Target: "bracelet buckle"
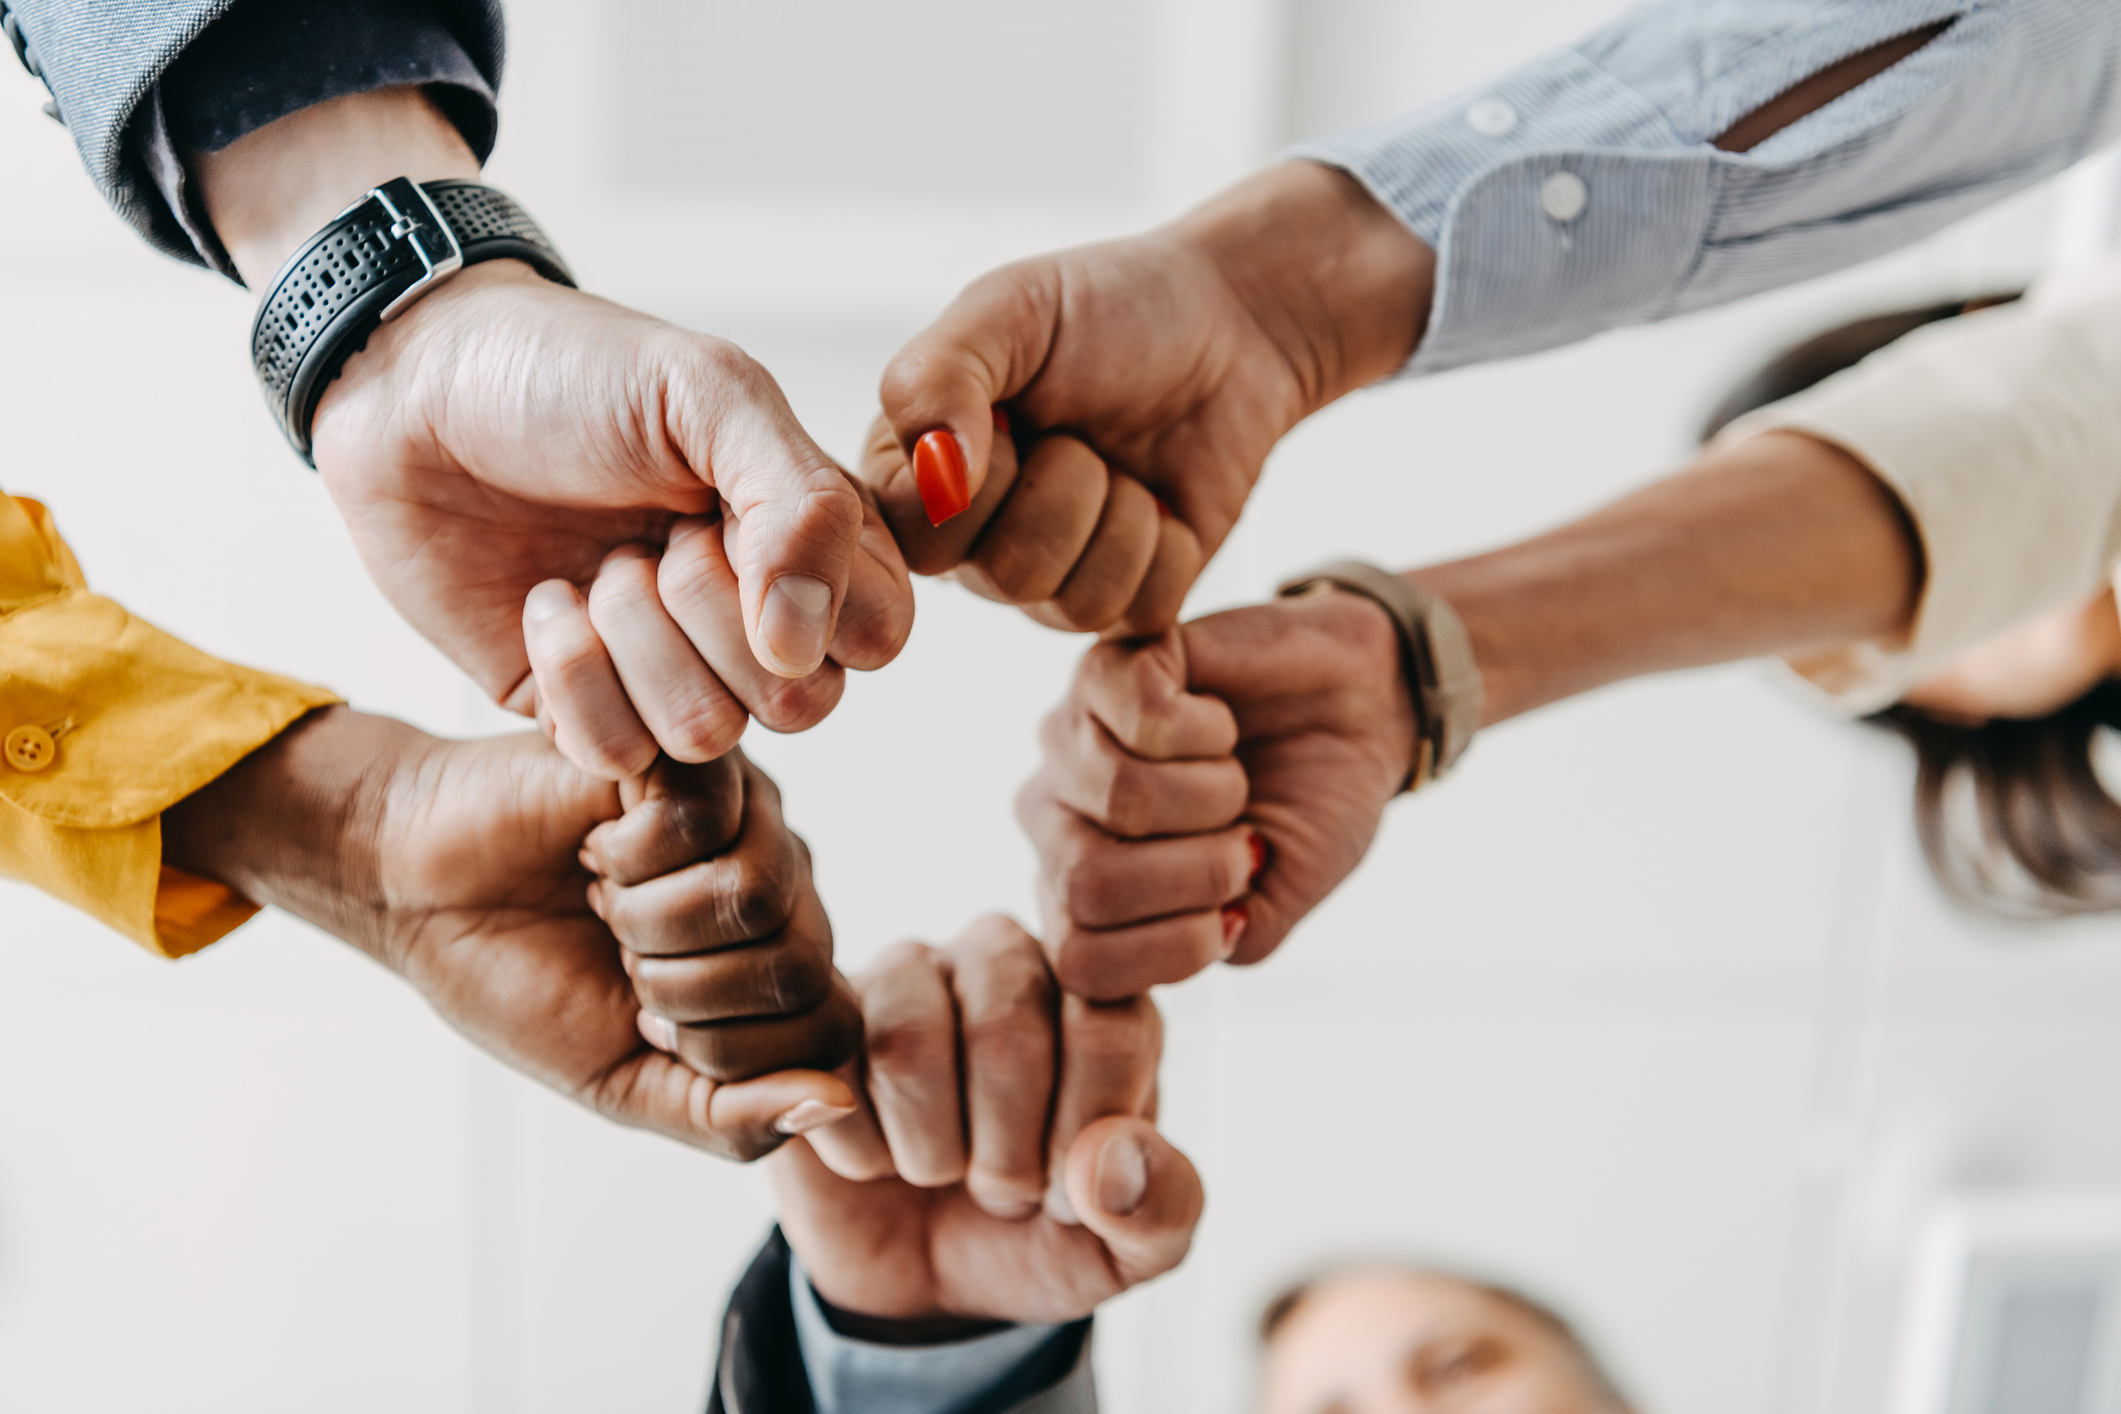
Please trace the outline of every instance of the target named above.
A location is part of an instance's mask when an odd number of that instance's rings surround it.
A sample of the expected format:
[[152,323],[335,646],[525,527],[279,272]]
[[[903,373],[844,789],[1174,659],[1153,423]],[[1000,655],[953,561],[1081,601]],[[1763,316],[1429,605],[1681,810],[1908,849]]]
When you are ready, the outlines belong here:
[[366,197],[379,203],[390,217],[389,236],[406,242],[425,267],[422,275],[384,308],[379,317],[381,322],[388,322],[439,283],[464,268],[463,252],[456,235],[428,194],[409,179],[401,176],[369,191]]

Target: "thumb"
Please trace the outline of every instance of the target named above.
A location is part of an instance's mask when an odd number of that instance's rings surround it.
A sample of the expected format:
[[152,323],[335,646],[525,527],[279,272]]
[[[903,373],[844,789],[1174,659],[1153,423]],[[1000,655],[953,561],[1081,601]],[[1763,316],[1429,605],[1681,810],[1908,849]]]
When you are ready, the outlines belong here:
[[740,607],[747,640],[758,662],[780,677],[803,678],[818,670],[827,655],[860,544],[864,514],[861,498],[845,472],[819,448],[796,419],[777,384],[763,368],[732,349],[725,352],[723,384],[674,417],[687,457],[698,474],[718,491],[726,521],[725,544],[739,587]]
[[1003,267],[976,280],[929,327],[904,346],[887,365],[880,389],[884,416],[910,458],[914,484],[929,523],[939,525],[969,508],[987,480],[997,432],[995,407],[1025,390],[1045,362],[1059,321],[1058,279],[1051,260],[1035,259]]
[[1114,1115],[1084,1127],[1068,1150],[1065,1177],[1070,1199],[1083,1226],[1100,1239],[1112,1255],[1114,1270],[1128,1287],[1174,1269],[1185,1256],[1204,1207],[1204,1190],[1194,1165],[1144,1119]]

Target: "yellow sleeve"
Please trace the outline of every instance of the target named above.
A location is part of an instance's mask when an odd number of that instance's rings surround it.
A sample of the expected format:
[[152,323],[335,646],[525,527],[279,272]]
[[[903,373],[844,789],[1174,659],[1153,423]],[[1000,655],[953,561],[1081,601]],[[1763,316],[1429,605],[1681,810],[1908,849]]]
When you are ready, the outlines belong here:
[[310,710],[342,700],[329,691],[214,659],[156,629],[88,589],[80,568],[41,503],[0,493],[0,874],[23,880],[85,911],[162,956],[175,957],[198,951],[248,920],[258,908],[225,887],[162,865],[161,811],[201,789]]

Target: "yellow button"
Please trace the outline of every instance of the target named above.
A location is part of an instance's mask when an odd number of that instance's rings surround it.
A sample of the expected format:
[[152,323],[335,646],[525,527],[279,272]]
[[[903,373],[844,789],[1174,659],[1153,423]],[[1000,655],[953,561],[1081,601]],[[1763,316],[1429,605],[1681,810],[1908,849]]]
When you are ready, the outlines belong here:
[[25,725],[16,728],[7,735],[4,742],[4,756],[10,766],[25,773],[43,772],[56,759],[57,747],[53,736],[41,727]]

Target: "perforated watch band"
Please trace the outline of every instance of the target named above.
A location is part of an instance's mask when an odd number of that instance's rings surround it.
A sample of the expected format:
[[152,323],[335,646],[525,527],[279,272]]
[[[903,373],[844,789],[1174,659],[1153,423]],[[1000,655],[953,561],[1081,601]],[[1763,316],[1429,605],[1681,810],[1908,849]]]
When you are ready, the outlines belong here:
[[1403,578],[1361,561],[1336,561],[1317,567],[1278,586],[1278,596],[1295,597],[1329,588],[1355,593],[1372,600],[1385,610],[1398,632],[1402,667],[1417,717],[1415,754],[1401,791],[1412,791],[1446,773],[1466,751],[1483,718],[1484,687],[1464,625],[1447,601]]
[[400,177],[368,192],[297,250],[279,274],[255,316],[252,333],[253,364],[269,404],[295,451],[313,466],[311,423],[326,387],[380,325],[463,267],[499,258],[522,259],[549,280],[572,287],[572,275],[535,222],[504,193],[474,182],[453,179],[417,184]]

